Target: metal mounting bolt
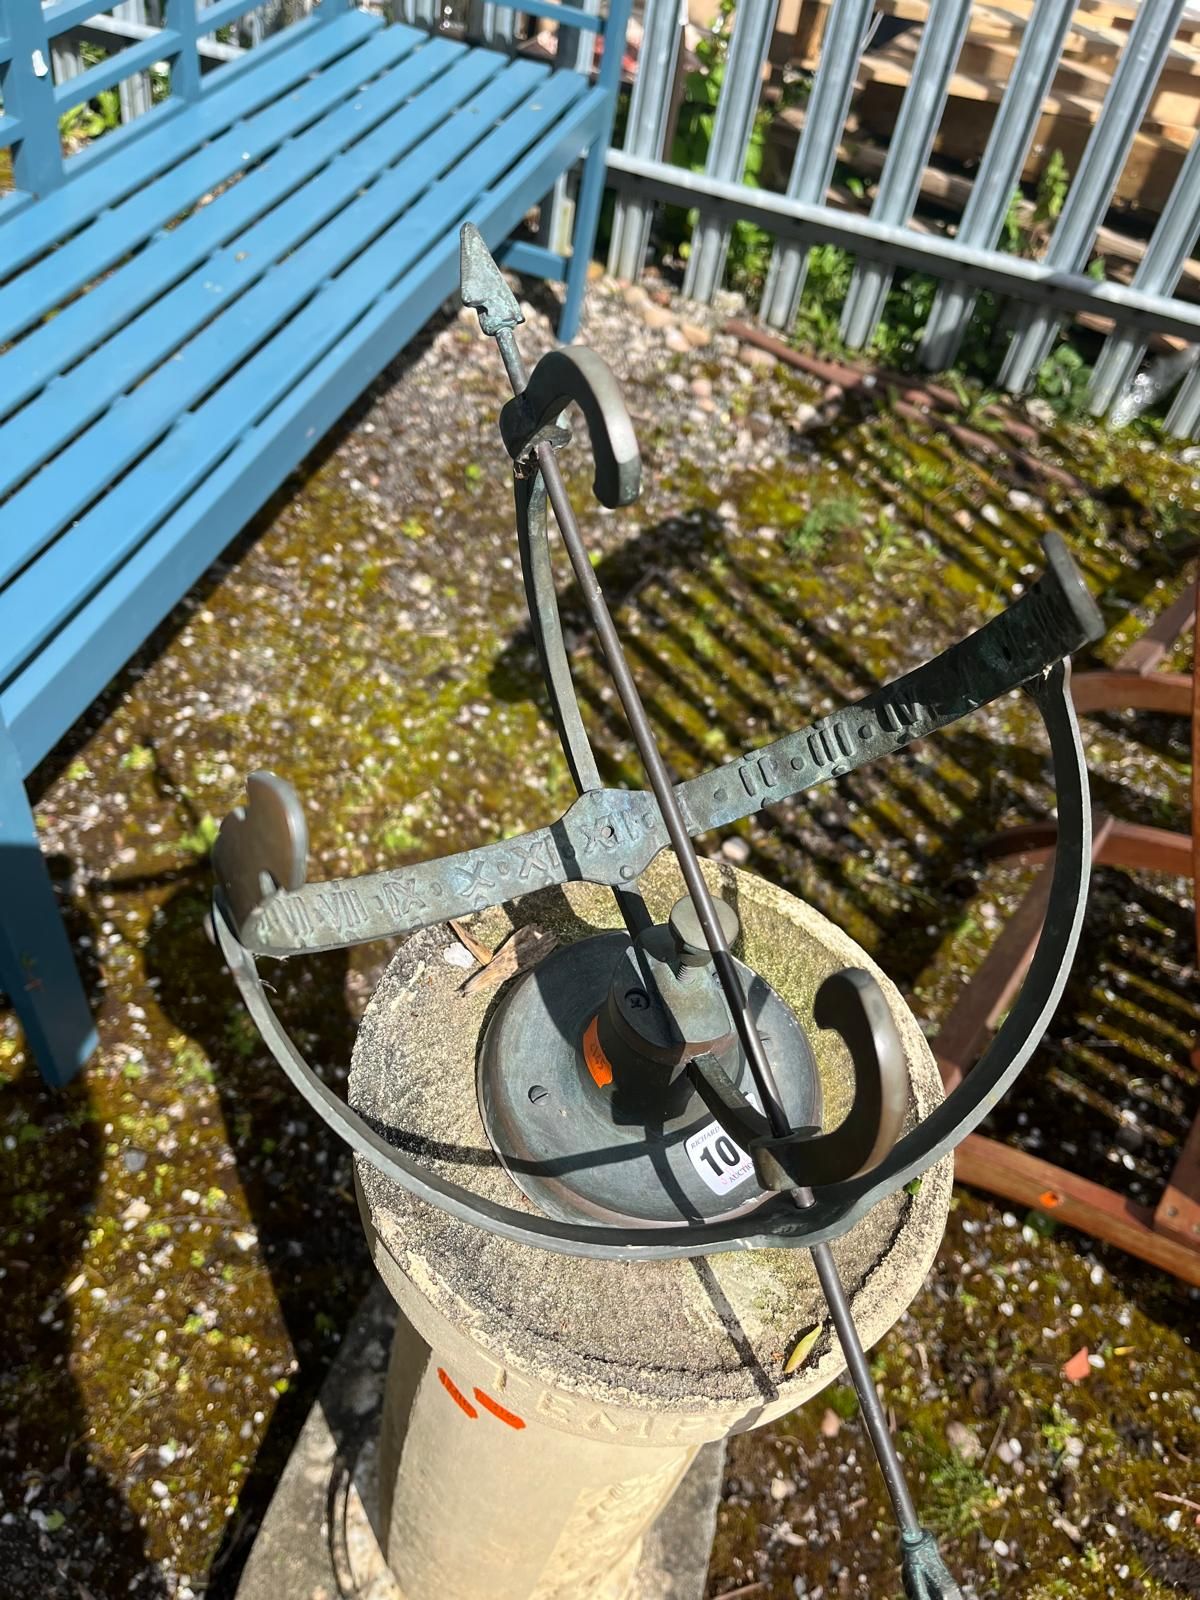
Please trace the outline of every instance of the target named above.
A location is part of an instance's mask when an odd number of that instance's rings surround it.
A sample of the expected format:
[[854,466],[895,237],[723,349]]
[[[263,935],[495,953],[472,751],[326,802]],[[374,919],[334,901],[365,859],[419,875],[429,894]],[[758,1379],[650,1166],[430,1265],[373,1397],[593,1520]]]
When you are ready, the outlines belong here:
[[[711,962],[711,953],[691,897],[686,895],[674,904],[669,917],[669,924],[681,965],[690,967],[703,966]],[[718,898],[714,898],[713,904],[727,944],[731,947],[739,936],[740,926],[736,913],[729,904]]]
[[550,1092],[548,1088],[539,1084],[535,1084],[528,1089],[528,1098],[532,1104],[540,1104],[547,1100]]

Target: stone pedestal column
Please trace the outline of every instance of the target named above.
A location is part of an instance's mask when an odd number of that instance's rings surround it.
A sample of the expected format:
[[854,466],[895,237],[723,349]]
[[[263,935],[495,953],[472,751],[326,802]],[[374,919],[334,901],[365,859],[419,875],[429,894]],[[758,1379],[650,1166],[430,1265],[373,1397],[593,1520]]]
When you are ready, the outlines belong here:
[[609,1428],[636,1427],[641,1418],[605,1411],[605,1423],[595,1431],[599,1413],[584,1414],[567,1391],[522,1383],[448,1330],[434,1351],[402,1315],[397,1325],[389,1371],[380,1449],[381,1522],[388,1560],[405,1600],[466,1600],[486,1594],[490,1600],[623,1600],[639,1556],[641,1538],[677,1487],[698,1449],[691,1443],[631,1443]]
[[[488,1236],[400,1192],[371,1166],[358,1163],[359,1200],[374,1259],[401,1312],[389,1375],[381,1453],[382,1513],[388,1560],[405,1600],[615,1600],[625,1596],[643,1536],[703,1442],[754,1427],[801,1404],[839,1375],[844,1366],[807,1251],[732,1252],[702,1260],[632,1264],[566,1258]],[[395,957],[369,1006],[356,1044],[350,1086],[351,1101],[434,1169],[510,1206],[526,1203],[494,1158],[480,1123],[475,1091],[476,1047],[496,990],[463,995],[459,945],[447,928],[416,934]],[[840,1040],[813,1028],[815,990],[830,972],[851,964],[873,970],[892,1006],[908,1055],[914,1119],[940,1098],[939,1074],[922,1034],[894,988],[855,943],[804,904],[752,876],[706,863],[714,889],[732,902],[743,926],[739,953],[793,1006],[816,1047],[828,1126],[840,1119],[850,1101],[850,1063]],[[910,1303],[932,1262],[948,1211],[952,1162],[931,1170],[915,1195],[894,1195],[833,1247],[864,1342],[872,1345]],[[533,924],[562,942],[619,924],[608,892],[574,884],[482,915],[471,926],[476,938],[495,947],[515,925]],[[661,921],[682,889],[673,861],[661,857],[642,882],[653,915]],[[795,1341],[816,1327],[820,1335],[795,1373],[782,1372]]]

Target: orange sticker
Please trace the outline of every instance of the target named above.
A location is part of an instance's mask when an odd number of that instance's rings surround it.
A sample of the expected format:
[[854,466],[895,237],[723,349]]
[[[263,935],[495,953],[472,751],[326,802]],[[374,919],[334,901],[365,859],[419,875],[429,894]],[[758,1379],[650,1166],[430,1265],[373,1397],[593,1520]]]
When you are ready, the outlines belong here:
[[474,1390],[475,1399],[494,1416],[516,1430],[524,1429],[526,1425],[525,1421],[515,1414],[508,1410],[476,1386]]
[[439,1367],[437,1371],[437,1376],[447,1392],[464,1413],[471,1419],[476,1419],[478,1414],[474,1406],[469,1402],[443,1368]]
[[1046,1190],[1038,1196],[1038,1202],[1043,1208],[1048,1210],[1056,1207],[1062,1203],[1062,1197],[1056,1191]]
[[610,1084],[613,1078],[612,1066],[600,1044],[598,1036],[598,1013],[589,1024],[583,1039],[583,1050],[585,1062],[594,1081],[598,1087],[604,1087]]

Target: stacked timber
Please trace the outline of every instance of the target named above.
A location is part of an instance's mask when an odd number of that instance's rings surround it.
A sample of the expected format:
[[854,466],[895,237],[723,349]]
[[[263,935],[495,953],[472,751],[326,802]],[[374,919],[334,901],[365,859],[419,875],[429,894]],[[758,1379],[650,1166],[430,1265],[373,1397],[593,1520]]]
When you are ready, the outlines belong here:
[[[1113,0],[1080,0],[1022,177],[1035,182],[1054,150],[1060,152],[1073,173],[1099,114],[1119,53],[1126,42],[1136,7]],[[935,148],[936,154],[969,167],[979,160],[1018,53],[1034,0],[991,0],[974,6],[968,35],[952,78]],[[1117,189],[1115,201],[1153,214],[1160,211],[1200,121],[1200,14],[1185,14]],[[878,0],[886,20],[861,60],[852,114],[858,129],[887,143],[912,72],[928,7],[925,0]],[[821,38],[829,13],[828,0],[785,0],[771,57],[810,69],[819,63]]]

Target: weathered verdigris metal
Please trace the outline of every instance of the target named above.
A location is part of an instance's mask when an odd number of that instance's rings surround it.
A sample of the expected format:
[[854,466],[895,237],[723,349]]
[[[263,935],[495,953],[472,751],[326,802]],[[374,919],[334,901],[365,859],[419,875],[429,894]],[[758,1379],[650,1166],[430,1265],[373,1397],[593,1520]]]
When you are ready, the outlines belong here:
[[[597,499],[610,508],[631,503],[640,491],[640,455],[618,386],[606,366],[588,350],[551,351],[528,376],[513,336],[522,314],[476,229],[462,232],[462,294],[500,350],[515,396],[501,411],[501,435],[514,464],[519,543],[534,635],[580,799],[551,827],[429,864],[308,886],[303,812],[291,786],[266,773],[249,779],[247,805],[225,821],[215,850],[217,935],[251,1011],[286,1073],[350,1146],[403,1188],[491,1231],[569,1254],[642,1260],[769,1244],[809,1248],[901,1529],[903,1579],[909,1596],[956,1600],[960,1593],[916,1513],[828,1241],[946,1153],[981,1119],[1029,1057],[1060,994],[1079,930],[1090,860],[1086,775],[1068,692],[1068,653],[1103,631],[1098,612],[1060,540],[1046,540],[1049,570],[1013,608],[955,647],[862,702],[680,786],[672,784],[570,504],[555,454],[571,441],[564,416],[578,404],[591,441]],[[854,1101],[839,1127],[823,1132],[811,1053],[794,1013],[730,952],[737,919],[712,898],[692,837],[895,749],[1014,687],[1025,687],[1044,713],[1059,785],[1059,840],[1050,906],[1026,984],[980,1067],[903,1138],[908,1099],[904,1052],[890,1005],[870,971],[850,967],[828,976],[815,997],[814,1024],[840,1033],[853,1062]],[[538,981],[510,989],[482,1034],[478,1063],[479,1100],[488,1138],[510,1176],[544,1211],[539,1219],[487,1200],[420,1167],[336,1098],[303,1061],[273,1015],[254,958],[326,949],[417,929],[574,880],[613,886],[629,933],[582,939],[549,959]],[[648,779],[649,791],[604,790],[572,687],[547,549],[548,500]],[[760,1192],[734,1205],[701,1193],[683,1165],[688,1132],[706,1107],[734,1151],[750,1153]],[[668,843],[689,891],[665,925],[652,923],[636,881]],[[545,1085],[524,1089],[524,1062],[534,1058],[554,1088],[553,1116],[538,1113]]]
[[[545,549],[547,484],[535,463],[570,438],[560,423],[547,421],[551,400],[581,399],[597,462],[597,489],[613,504],[633,498],[639,482],[627,419],[615,381],[590,353],[561,350],[525,405],[511,401],[505,435],[516,468],[519,532],[534,631],[546,669],[554,712],[581,796],[556,824],[440,860],[328,882],[307,883],[307,839],[300,802],[286,782],[267,773],[250,776],[247,805],[225,820],[215,851],[217,932],[231,969],[275,1055],[303,1095],[349,1144],[403,1186],[479,1226],[550,1249],[604,1257],[668,1257],[735,1248],[816,1246],[847,1231],[883,1196],[925,1171],[976,1127],[1028,1061],[1061,995],[1078,935],[1089,873],[1090,833],[1086,772],[1068,689],[1068,654],[1102,632],[1099,615],[1060,539],[1046,539],[1048,569],[1013,606],[962,642],[865,699],[675,788],[672,795],[687,835],[700,834],[891,753],[1018,686],[1031,695],[1046,721],[1058,790],[1059,839],[1048,915],[1025,984],[985,1057],[945,1101],[868,1170],[823,1183],[803,1211],[782,1196],[743,1218],[634,1233],[620,1227],[560,1222],[495,1204],[428,1172],[342,1103],[311,1071],[279,1026],[257,972],[256,959],[332,949],[411,931],[572,880],[612,885],[632,930],[640,926],[635,879],[671,839],[661,795],[602,788],[572,692]],[[528,382],[511,332],[522,316],[477,233],[465,229],[462,290],[496,338],[519,397]],[[749,1109],[725,1095],[726,1113],[746,1132]],[[712,1102],[723,1102],[720,1082],[708,1085]]]

